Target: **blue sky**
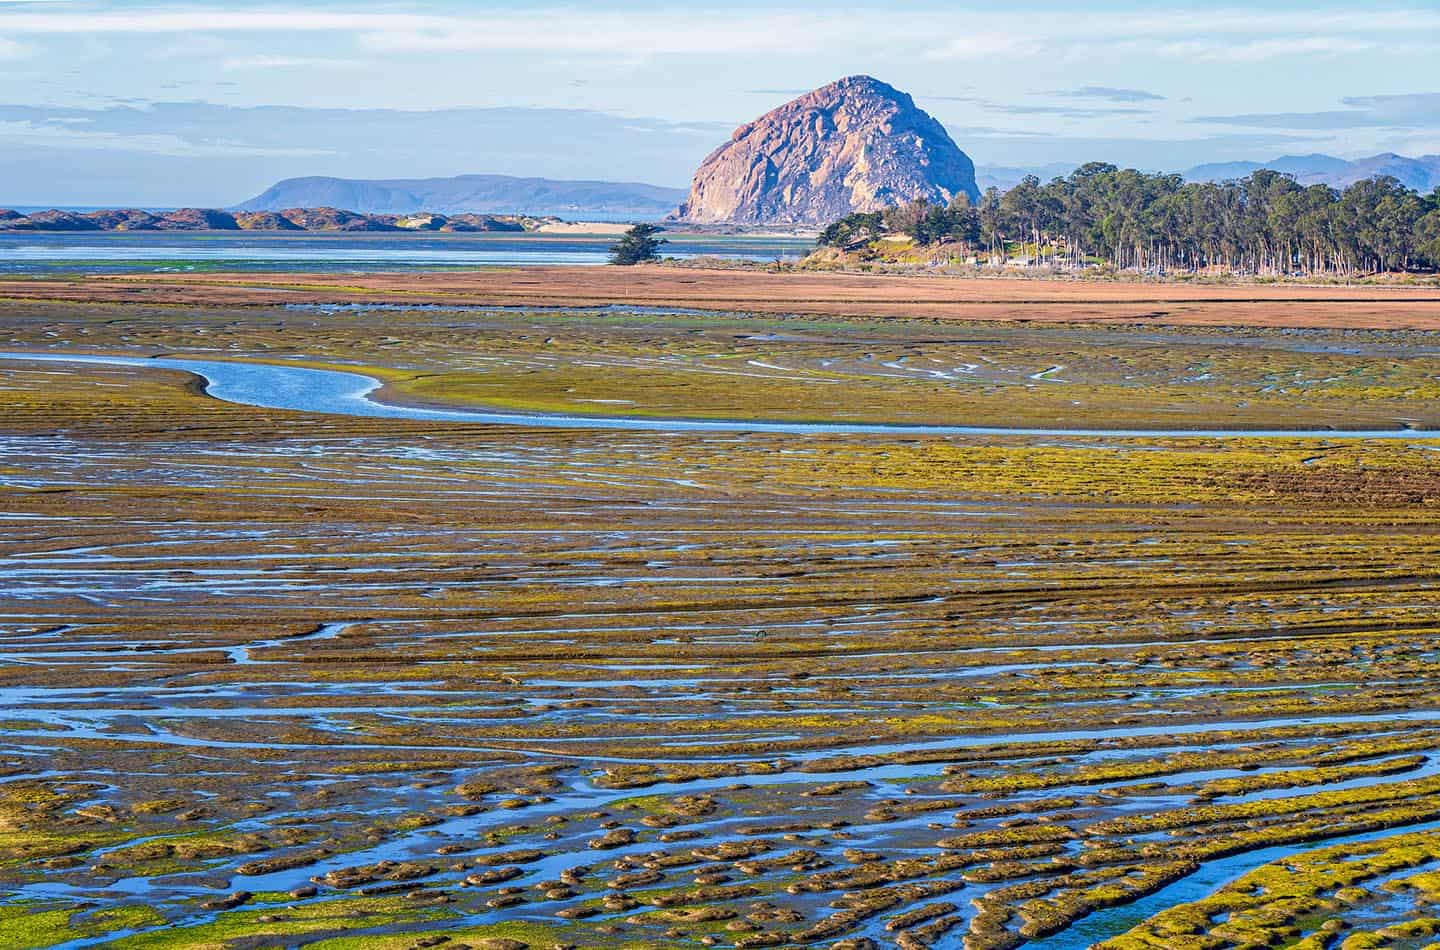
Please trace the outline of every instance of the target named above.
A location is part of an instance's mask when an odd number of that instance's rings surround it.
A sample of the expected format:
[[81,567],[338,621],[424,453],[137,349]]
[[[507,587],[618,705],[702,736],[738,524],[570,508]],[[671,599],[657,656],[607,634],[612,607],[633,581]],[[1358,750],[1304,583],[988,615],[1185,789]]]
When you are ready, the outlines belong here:
[[1427,0],[1373,8],[1317,2],[1183,6],[1151,2],[984,4],[751,2],[627,3],[130,2],[0,0],[0,204],[229,204],[291,174],[397,177],[487,172],[684,184],[695,164],[737,125],[803,91],[844,75],[867,72],[913,94],[980,165],[1034,166],[1099,159],[1157,169],[1181,169],[1203,162],[1321,151],[1349,158],[1389,150],[1414,155],[1440,152],[1440,4]]

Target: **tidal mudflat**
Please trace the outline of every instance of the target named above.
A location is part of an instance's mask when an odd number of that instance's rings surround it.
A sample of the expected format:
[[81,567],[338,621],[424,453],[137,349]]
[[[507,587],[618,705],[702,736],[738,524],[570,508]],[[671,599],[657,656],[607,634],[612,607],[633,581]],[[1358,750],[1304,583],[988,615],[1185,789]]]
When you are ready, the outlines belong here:
[[33,302],[6,303],[0,337],[4,350],[281,363],[364,372],[395,404],[604,415],[1061,427],[1388,429],[1402,438],[1106,437],[568,428],[322,414],[239,405],[204,395],[195,377],[167,367],[0,361],[0,944],[12,947],[967,947],[1426,946],[1440,930],[1440,698],[1435,687],[1440,436],[1433,435],[1440,340],[1422,330],[1048,325],[688,310],[286,305]]

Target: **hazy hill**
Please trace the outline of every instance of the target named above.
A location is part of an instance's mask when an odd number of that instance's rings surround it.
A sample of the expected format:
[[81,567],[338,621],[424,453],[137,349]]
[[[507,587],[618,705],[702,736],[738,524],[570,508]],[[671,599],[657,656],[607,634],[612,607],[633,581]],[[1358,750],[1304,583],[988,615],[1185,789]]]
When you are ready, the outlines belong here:
[[363,180],[322,177],[293,178],[280,181],[261,194],[236,206],[234,210],[255,211],[303,207],[339,207],[372,214],[408,214],[424,210],[448,214],[468,212],[495,214],[525,214],[541,216],[654,219],[663,216],[684,198],[683,190],[646,184],[596,181],[571,181],[491,175],[465,175],[450,178]]
[[1078,167],[1078,162],[1057,162],[1041,166],[1024,167],[987,165],[976,166],[976,182],[981,192],[994,186],[1003,192],[1012,188],[1021,182],[1025,177],[1033,175],[1043,182],[1047,182],[1057,177],[1066,177]]
[[1193,181],[1221,181],[1242,178],[1257,170],[1264,168],[1293,175],[1302,184],[1324,184],[1341,189],[1357,181],[1384,175],[1393,176],[1407,186],[1422,193],[1427,193],[1440,186],[1440,154],[1410,158],[1389,152],[1361,159],[1347,160],[1321,154],[1298,156],[1284,156],[1268,162],[1241,161],[1198,165],[1184,173],[1186,178]]

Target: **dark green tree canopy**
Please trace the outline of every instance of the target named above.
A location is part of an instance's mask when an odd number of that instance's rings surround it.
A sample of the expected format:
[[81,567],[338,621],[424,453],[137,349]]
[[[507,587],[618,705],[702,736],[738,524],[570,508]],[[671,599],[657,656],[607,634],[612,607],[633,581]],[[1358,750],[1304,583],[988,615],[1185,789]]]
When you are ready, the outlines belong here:
[[612,264],[627,266],[659,260],[659,248],[667,241],[654,237],[664,229],[652,224],[638,224],[627,230],[617,243],[611,246],[610,251]]
[[1157,272],[1212,269],[1256,275],[1319,274],[1346,275],[1440,267],[1440,191],[1423,197],[1388,176],[1357,182],[1341,192],[1324,185],[1303,186],[1287,175],[1262,169],[1241,180],[1216,183],[1186,182],[1178,175],[1151,174],[1102,163],[1090,163],[1046,184],[1031,175],[1005,193],[989,188],[975,207],[965,198],[944,207],[920,201],[897,206],[882,213],[852,214],[824,229],[819,245],[853,249],[887,233],[903,233],[922,244],[952,242],[987,251],[992,262],[1004,262],[1009,251],[1017,246],[1030,263],[1074,267],[1099,261],[1121,268]]
[[862,213],[857,212],[849,215],[831,224],[822,231],[817,242],[819,246],[843,248],[847,248],[873,240],[885,232],[884,216],[882,212]]

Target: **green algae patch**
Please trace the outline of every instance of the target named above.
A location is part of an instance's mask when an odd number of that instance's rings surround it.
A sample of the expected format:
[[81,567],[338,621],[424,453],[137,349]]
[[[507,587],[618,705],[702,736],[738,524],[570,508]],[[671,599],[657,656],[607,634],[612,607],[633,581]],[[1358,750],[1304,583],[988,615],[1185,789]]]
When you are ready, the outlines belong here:
[[165,919],[150,907],[130,906],[96,909],[89,905],[57,907],[22,903],[0,907],[0,944],[15,950],[48,947],[79,939],[102,937],[108,934],[162,925]]
[[161,930],[121,937],[110,944],[117,950],[170,950],[176,948],[223,946],[229,941],[241,938],[270,938],[287,944],[308,942],[307,937],[320,938],[352,931],[367,931],[453,916],[453,911],[433,907],[415,906],[415,902],[400,898],[346,898],[299,904],[280,909],[233,911],[217,914],[213,920],[203,924],[171,926]]
[[85,936],[78,930],[70,926],[70,919],[78,912],[72,908],[48,909],[37,909],[22,904],[0,907],[0,942],[17,950],[47,947]]
[[424,940],[447,936],[449,940],[436,945],[444,946],[450,943],[463,943],[482,950],[491,942],[491,946],[508,948],[523,944],[535,950],[558,946],[578,945],[609,950],[671,950],[676,944],[671,940],[632,932],[612,935],[598,934],[580,927],[523,921],[509,921],[490,925],[438,930],[418,930],[403,934],[336,937],[304,944],[310,950],[409,950]]

